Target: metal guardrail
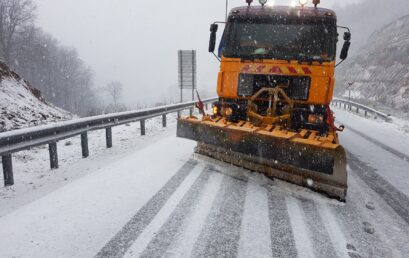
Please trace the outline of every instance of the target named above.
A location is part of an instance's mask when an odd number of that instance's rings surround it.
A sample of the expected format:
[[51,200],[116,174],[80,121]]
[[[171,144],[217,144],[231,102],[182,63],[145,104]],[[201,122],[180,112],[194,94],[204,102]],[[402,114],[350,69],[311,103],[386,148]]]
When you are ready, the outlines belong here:
[[389,122],[392,120],[390,115],[378,111],[374,109],[358,103],[351,101],[343,99],[338,98],[334,98],[332,101],[333,106],[342,107],[342,105],[344,109],[348,109],[352,112],[353,108],[355,109],[356,113],[359,113],[361,109],[367,117],[368,113],[374,114],[375,118],[379,117],[383,119],[387,122]]
[[[16,130],[0,133],[0,155],[2,158],[4,181],[4,186],[9,186],[14,184],[12,161],[12,154],[20,151],[47,144],[49,145],[50,165],[52,170],[58,168],[58,163],[57,142],[69,138],[76,136],[81,135],[82,156],[85,158],[89,156],[88,143],[88,132],[102,129],[106,129],[106,144],[107,148],[112,148],[112,127],[134,122],[140,122],[141,128],[141,135],[146,135],[145,120],[152,118],[162,116],[162,121],[163,127],[166,127],[166,115],[172,113],[177,113],[180,118],[180,112],[184,110],[189,109],[192,115],[194,107],[197,102],[193,101],[184,103],[169,105],[141,110],[124,112],[98,116],[90,117],[55,123],[49,125],[39,126]],[[202,101],[207,104],[217,100],[216,98],[211,98]]]

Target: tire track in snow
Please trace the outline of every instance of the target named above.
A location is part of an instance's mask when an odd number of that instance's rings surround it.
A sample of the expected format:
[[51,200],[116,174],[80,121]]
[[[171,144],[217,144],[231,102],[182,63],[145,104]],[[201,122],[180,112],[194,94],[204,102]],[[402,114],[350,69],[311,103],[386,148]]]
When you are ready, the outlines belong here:
[[347,152],[348,158],[349,166],[358,177],[362,180],[386,202],[399,216],[409,224],[409,197],[404,194],[387,181],[380,176],[376,171],[377,170],[373,168],[361,161],[355,156],[349,152]]
[[374,243],[387,251],[384,252],[389,253],[391,257],[406,257],[409,252],[409,228],[406,222],[375,192],[366,185],[356,174],[352,174],[350,182],[350,192],[355,197],[348,200],[353,203],[355,207],[360,207],[359,212],[362,218],[366,219],[366,222],[370,223],[379,242],[380,243]]
[[305,221],[309,232],[309,236],[311,236],[312,243],[315,256],[316,257],[324,258],[329,257],[336,257],[337,255],[333,244],[330,240],[330,236],[327,231],[327,229],[323,226],[324,224],[320,215],[318,211],[317,206],[313,201],[305,199],[299,199],[300,206],[302,209]]
[[353,193],[357,190],[353,189],[355,185],[352,181],[355,179],[351,176],[349,179],[349,194],[346,202],[344,206],[336,205],[329,205],[339,219],[341,228],[344,233],[344,235],[349,236],[347,244],[353,245],[357,250],[356,252],[362,257],[394,257],[392,250],[380,239],[376,232],[372,234],[365,232],[364,223],[370,221],[367,217],[363,215],[361,209],[365,207],[357,206],[356,202],[351,198],[359,198]]
[[[369,141],[383,149],[388,152],[396,156],[405,161],[409,162],[409,156],[377,140],[359,131],[348,126],[347,129],[365,139]],[[337,122],[342,124],[342,122],[338,120],[339,121]]]
[[395,251],[401,253],[395,257],[404,257],[409,255],[409,227],[406,221],[403,220],[378,194],[371,189],[366,187],[366,184],[360,179],[357,176],[354,181],[365,187],[360,187],[359,192],[363,194],[354,200],[361,207],[366,207],[362,210],[366,216],[372,219],[372,223],[376,231],[376,233],[381,234],[383,242],[387,242],[390,247]]
[[181,201],[177,206],[168,219],[151,241],[147,247],[143,252],[140,257],[162,257],[173,242],[180,231],[185,220],[191,213],[193,211],[194,205],[197,201],[199,199],[200,195],[209,179],[211,173],[209,169],[205,168],[203,172],[200,176],[185,195]]
[[287,197],[286,202],[292,228],[296,249],[297,249],[298,257],[312,258],[315,257],[312,243],[310,237],[311,239],[305,220],[303,212],[297,200],[293,197]]
[[347,241],[343,231],[341,229],[340,225],[336,216],[335,217],[330,207],[329,208],[327,204],[320,204],[318,209],[321,216],[322,220],[329,235],[331,241],[334,246],[337,253],[337,257],[344,258],[349,258],[347,247]]
[[197,241],[196,241],[192,257],[236,257],[238,252],[240,236],[241,225],[243,213],[246,189],[246,182],[226,176],[222,182],[222,186],[218,194],[202,231]]
[[191,159],[183,165],[169,181],[164,185],[162,189],[151,198],[121,230],[107,243],[95,257],[99,258],[106,257],[122,257],[135,241],[164,205],[167,201],[189,174],[197,165],[197,161]]
[[246,258],[249,257],[272,257],[271,244],[270,238],[271,239],[269,215],[269,206],[267,190],[257,182],[261,175],[252,173],[249,177],[245,202],[243,218],[241,229],[241,235],[239,247],[238,257]]
[[146,227],[125,254],[124,257],[139,257],[150,243],[152,239],[154,239],[157,234],[171,216],[171,215],[186,195],[186,194],[192,187],[196,181],[202,173],[204,168],[201,166],[196,166],[172,195],[161,209],[153,219]]
[[284,197],[279,197],[274,195],[270,190],[268,194],[268,200],[269,210],[271,242],[272,253],[273,257],[297,257],[297,250],[295,246],[295,242],[287,207],[286,202]]
[[223,175],[216,173],[212,173],[210,177],[209,181],[205,186],[197,203],[194,208],[194,210],[191,215],[187,218],[186,223],[183,227],[183,229],[177,237],[173,245],[167,252],[163,257],[173,257],[177,258],[182,257],[190,257],[194,248],[195,243],[199,237],[201,231],[205,225],[206,219],[211,210],[214,201],[221,186],[223,179]]

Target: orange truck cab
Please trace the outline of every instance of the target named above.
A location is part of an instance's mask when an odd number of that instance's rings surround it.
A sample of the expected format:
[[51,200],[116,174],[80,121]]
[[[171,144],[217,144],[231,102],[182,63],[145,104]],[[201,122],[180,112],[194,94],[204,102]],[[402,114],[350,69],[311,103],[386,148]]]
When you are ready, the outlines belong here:
[[[329,112],[328,107],[333,97],[335,80],[334,73],[336,62],[336,50],[338,39],[336,14],[332,10],[321,8],[308,7],[260,6],[245,6],[231,10],[219,46],[218,53],[221,63],[217,85],[217,92],[220,100],[214,104],[215,115],[222,115],[232,122],[247,119],[248,100],[262,88],[268,88],[281,87],[292,102],[290,127],[295,130],[304,129],[318,130],[324,135],[332,128],[328,123]],[[261,94],[257,100],[257,113],[263,116],[271,106],[266,95]],[[211,24],[211,35],[209,51],[214,52],[218,24]],[[275,110],[277,116],[289,112],[288,103],[279,101]],[[345,42],[341,59],[345,59],[348,52],[350,37],[350,33],[346,32],[344,36]]]

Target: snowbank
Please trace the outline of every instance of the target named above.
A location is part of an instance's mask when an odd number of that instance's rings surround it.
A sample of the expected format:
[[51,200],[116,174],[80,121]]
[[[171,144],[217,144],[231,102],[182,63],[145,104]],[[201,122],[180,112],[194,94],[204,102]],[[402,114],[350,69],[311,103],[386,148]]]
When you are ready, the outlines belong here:
[[70,119],[73,118],[71,114],[48,103],[41,97],[41,93],[32,87],[18,75],[9,69],[4,63],[0,62],[0,132],[49,123],[52,122]]

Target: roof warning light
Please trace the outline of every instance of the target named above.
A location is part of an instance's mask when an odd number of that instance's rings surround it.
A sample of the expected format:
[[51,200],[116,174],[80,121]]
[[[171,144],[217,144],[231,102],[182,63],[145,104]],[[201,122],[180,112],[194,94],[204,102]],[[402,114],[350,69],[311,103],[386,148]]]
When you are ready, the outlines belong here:
[[308,3],[308,0],[299,0],[300,5],[303,7]]
[[260,3],[263,7],[267,2],[267,0],[259,0]]

